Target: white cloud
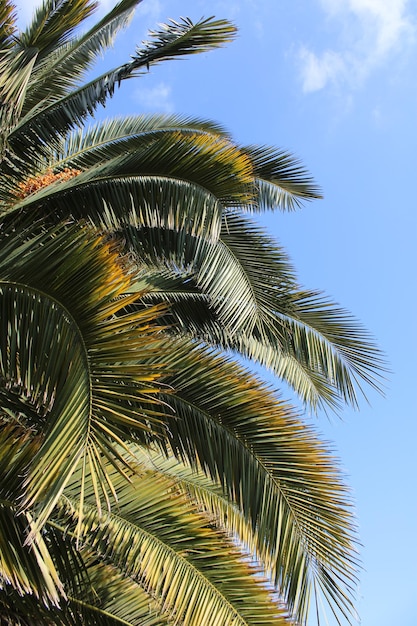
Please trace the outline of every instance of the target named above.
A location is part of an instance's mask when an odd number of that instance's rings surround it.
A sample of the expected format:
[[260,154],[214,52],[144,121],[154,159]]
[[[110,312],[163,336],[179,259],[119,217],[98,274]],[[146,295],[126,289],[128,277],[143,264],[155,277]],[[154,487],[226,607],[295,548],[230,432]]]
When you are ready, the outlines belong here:
[[339,49],[317,53],[303,46],[300,48],[298,57],[300,66],[302,85],[305,92],[317,91],[330,84],[348,82],[352,85],[358,84],[368,76],[372,70],[386,60],[389,55],[413,42],[416,29],[416,25],[408,11],[409,0],[319,0],[329,22],[338,29],[339,41]]
[[150,111],[160,113],[169,113],[173,111],[174,107],[172,99],[172,90],[170,86],[163,82],[149,88],[140,88],[136,89],[133,96],[135,101],[140,105],[145,112]]
[[331,50],[326,50],[320,57],[306,48],[302,48],[299,53],[299,57],[301,62],[301,67],[303,86],[304,92],[312,92],[322,89],[328,83],[334,83],[339,82],[346,71],[346,63],[342,56],[338,53]]

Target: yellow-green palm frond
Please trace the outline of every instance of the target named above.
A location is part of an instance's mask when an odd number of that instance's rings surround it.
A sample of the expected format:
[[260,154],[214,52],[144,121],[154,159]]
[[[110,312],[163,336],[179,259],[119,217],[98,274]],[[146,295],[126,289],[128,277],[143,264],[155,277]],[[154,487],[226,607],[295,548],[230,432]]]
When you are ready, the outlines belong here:
[[41,447],[41,437],[33,437],[31,430],[20,425],[16,416],[9,410],[3,410],[1,418],[0,442],[0,577],[2,590],[7,589],[9,593],[13,590],[20,596],[30,595],[46,605],[58,605],[61,597],[65,595],[61,579],[55,566],[44,538],[38,531],[34,533],[30,548],[26,543],[29,535],[33,528],[33,517],[29,511],[19,515],[19,501],[23,488],[23,476]]
[[3,0],[0,4],[0,50],[4,51],[13,46],[13,45],[17,31],[16,16],[16,8],[14,4],[11,0]]
[[299,208],[304,201],[321,198],[321,191],[313,178],[297,158],[286,151],[264,146],[250,146],[243,148],[249,156],[254,168],[254,173],[257,183],[258,193],[255,204],[250,209],[255,211],[279,209],[285,211],[289,211]]
[[[169,620],[189,626],[210,626],[214,623],[240,625],[282,625],[286,623],[284,611],[271,600],[260,577],[257,581],[256,570],[241,558],[238,551],[223,533],[215,530],[176,489],[174,484],[159,473],[138,467],[129,484],[108,467],[117,488],[118,507],[105,518],[99,518],[94,503],[94,487],[86,478],[85,514],[81,526],[81,535],[85,548],[97,554],[104,563],[111,565],[136,582],[151,595],[159,605],[162,616],[166,614]],[[78,524],[77,515],[78,481],[68,485],[57,511],[56,523],[73,519],[68,528],[70,534]]]
[[257,535],[257,557],[262,559],[286,605],[299,620],[305,619],[309,600],[315,588],[346,616],[352,609],[351,593],[356,581],[356,540],[350,500],[334,459],[317,437],[316,433],[298,420],[288,406],[278,401],[269,390],[237,365],[196,348],[192,351],[179,345],[177,353],[172,349],[173,367],[178,370],[166,380],[175,390],[168,402],[175,410],[176,419],[166,415],[170,435],[167,448],[160,444],[163,451],[202,471],[223,487],[228,498],[236,504]]
[[37,48],[43,56],[45,55],[51,47],[56,47],[62,44],[70,38],[75,28],[79,26],[86,18],[90,16],[97,7],[97,2],[94,0],[43,0],[41,4],[35,9],[31,22],[27,27],[20,35],[18,42],[21,47],[33,48]]

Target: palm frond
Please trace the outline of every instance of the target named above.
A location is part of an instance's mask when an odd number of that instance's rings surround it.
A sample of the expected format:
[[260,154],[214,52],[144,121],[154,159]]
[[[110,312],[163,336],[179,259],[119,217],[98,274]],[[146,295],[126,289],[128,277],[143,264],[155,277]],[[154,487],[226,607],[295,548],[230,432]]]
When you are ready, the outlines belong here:
[[[80,174],[77,179],[66,182],[59,181],[32,194],[13,207],[15,214],[22,210],[33,215],[65,219],[69,217],[88,220],[98,228],[125,236],[137,253],[141,254],[141,233],[147,229],[153,229],[157,232],[173,231],[181,238],[198,237],[214,242],[220,235],[222,216],[222,204],[202,187],[187,182],[166,177],[151,177],[147,176],[133,177],[108,177],[90,181],[87,176]],[[185,245],[179,242],[179,257]],[[155,253],[163,255],[162,248]]]
[[36,414],[39,422],[31,425],[37,431],[48,414],[48,419],[41,448],[32,461],[30,475],[25,486],[26,496],[21,504],[24,509],[42,501],[41,524],[48,517],[66,482],[77,464],[82,448],[82,442],[88,432],[91,397],[87,355],[79,328],[75,325],[68,311],[62,308],[57,302],[22,284],[10,284],[3,281],[0,285],[2,339],[1,352],[3,387],[1,396],[5,396],[3,406],[17,415],[23,415],[29,424],[31,415],[25,409],[26,403]]
[[144,436],[158,422],[158,403],[155,399],[160,366],[148,364],[151,357],[162,350],[162,340],[158,336],[159,330],[154,323],[159,309],[152,308],[119,317],[114,315],[133,299],[123,298],[123,292],[130,283],[129,272],[125,274],[118,260],[118,250],[77,227],[62,226],[29,238],[23,229],[15,236],[11,226],[4,231],[0,259],[2,329],[0,346],[3,383],[1,397],[2,407],[42,435],[42,445],[32,461],[25,480],[21,506],[25,510],[35,506],[37,525],[42,526],[50,514],[66,483],[80,461],[94,468],[98,487],[98,504],[100,508],[100,490],[104,497],[113,489],[99,463],[103,454],[112,459],[116,466],[129,464],[114,452],[114,442],[120,443],[120,433],[135,431],[137,437]]
[[46,55],[42,57],[35,67],[26,97],[23,113],[26,114],[42,101],[44,107],[48,101],[56,102],[57,98],[62,97],[77,86],[98,56],[111,46],[118,32],[129,24],[136,6],[142,0],[122,0],[108,13],[86,33],[81,36],[74,37],[62,44],[49,50]]
[[321,198],[320,189],[310,174],[294,156],[287,152],[268,147],[256,146],[249,146],[242,149],[249,155],[254,168],[254,175],[257,180],[258,192],[257,202],[251,207],[252,211],[279,209],[286,211],[290,211],[300,207],[303,200],[309,200]]
[[222,20],[206,19],[194,24],[187,19],[170,27],[161,27],[160,31],[152,33],[153,41],[142,50],[138,50],[131,62],[112,70],[108,71],[56,102],[43,107],[41,103],[35,112],[30,112],[23,118],[10,135],[9,141],[14,151],[18,156],[35,143],[41,148],[42,144],[51,144],[64,136],[70,130],[82,124],[88,116],[93,114],[98,105],[105,103],[108,97],[112,96],[116,87],[124,80],[136,74],[151,63],[174,58],[182,55],[206,51],[224,44],[232,38],[236,30],[229,22]]
[[[145,231],[148,248],[140,243],[140,232],[132,244],[142,258],[148,257],[156,264],[143,279],[150,289],[146,297],[148,301],[171,301],[169,316],[165,321],[175,330],[188,333],[199,340],[223,349],[234,351],[267,367],[290,385],[305,404],[314,410],[328,406],[338,409],[341,402],[358,407],[358,393],[365,395],[364,383],[380,391],[383,382],[384,360],[375,342],[357,320],[343,309],[318,292],[301,290],[296,281],[291,264],[283,250],[257,227],[243,217],[232,214],[224,218],[220,242],[196,242],[191,238],[183,240],[173,233],[158,238],[158,231]],[[161,258],[173,260],[171,274],[157,262]],[[153,252],[159,248],[159,257]]]
[[328,585],[346,616],[352,608],[350,593],[355,581],[355,543],[349,499],[332,457],[317,440],[316,434],[296,419],[285,405],[276,400],[266,389],[236,365],[194,348],[192,352],[188,348],[172,354],[178,372],[166,381],[177,391],[168,399],[178,419],[168,418],[170,438],[169,449],[178,458],[203,471],[224,488],[227,494],[241,509],[272,556],[274,582],[289,608],[301,621],[305,618],[309,596],[315,585],[325,590]]
[[41,446],[39,438],[34,439],[29,430],[12,421],[8,422],[7,415],[1,419],[0,440],[0,574],[2,591],[5,586],[21,595],[30,594],[47,605],[57,605],[63,593],[63,586],[44,539],[39,532],[35,532],[30,547],[24,544],[33,526],[33,518],[29,512],[18,515],[18,509],[22,488],[23,476]]
[[[94,125],[85,132],[74,132],[70,134],[61,153],[48,165],[59,169],[66,166],[85,170],[99,165],[123,154],[137,152],[142,155],[144,149],[148,149],[154,144],[165,142],[168,149],[172,143],[168,140],[173,136],[176,143],[183,135],[197,138],[198,135],[212,136],[211,141],[214,142],[217,136],[230,141],[229,136],[220,125],[204,120],[173,115],[143,115],[111,120]],[[141,166],[147,168],[147,163],[145,159]],[[169,164],[160,163],[164,169]],[[141,173],[137,168],[135,173]],[[149,173],[146,168],[143,173]],[[198,147],[197,142],[194,149]],[[240,154],[236,151],[236,156]]]
[[[173,132],[184,131],[190,133],[204,132],[222,136],[230,140],[230,136],[220,124],[207,120],[175,114],[168,115],[162,114],[148,114],[109,119],[98,122],[88,128],[71,133],[66,142],[65,148],[56,163],[60,165],[73,165],[73,160],[81,153],[86,154],[88,150],[93,154],[97,151],[101,156],[100,148],[108,144],[112,145],[119,141],[123,146],[124,142],[143,135],[152,135],[161,132]],[[92,164],[96,163],[95,159]]]
[[[258,363],[271,371],[291,387],[307,408],[314,410],[330,408],[336,410],[340,409],[341,398],[331,379],[327,377],[325,373],[297,357],[291,342],[284,347],[282,328],[275,333],[263,328],[261,334],[255,326],[252,333],[238,332],[231,336],[219,321],[207,295],[202,293],[196,286],[194,281],[184,276],[182,280],[176,277],[179,283],[173,291],[173,281],[162,290],[162,281],[150,271],[141,275],[136,286],[139,291],[146,291],[141,298],[144,302],[155,304],[161,302],[169,303],[169,309],[161,319],[172,335],[185,334],[193,340],[239,356]],[[137,302],[134,307],[141,306]]]
[[93,0],[43,0],[42,4],[37,7],[34,12],[32,21],[20,35],[18,42],[21,47],[28,48],[38,48],[40,57],[44,56],[50,48],[58,46],[68,40],[72,33],[86,18],[90,16],[97,7],[97,3]]
[[258,563],[269,574],[275,568],[271,556],[263,542],[259,537],[252,523],[245,516],[233,500],[229,498],[220,485],[209,478],[206,474],[195,467],[191,467],[175,458],[168,457],[153,449],[136,446],[133,451],[140,464],[152,471],[156,471],[173,480],[177,488],[192,501],[196,503],[198,510],[206,513],[211,524],[226,532],[228,536],[234,540],[238,539],[243,553],[247,552],[251,559],[255,554]]
[[194,23],[188,18],[183,18],[179,21],[171,20],[166,24],[161,24],[159,30],[150,31],[148,41],[143,42],[142,48],[137,48],[135,59],[139,67],[164,60],[171,60],[180,56],[209,51],[229,43],[236,35],[236,26],[225,20],[216,20],[213,16]]
[[[98,626],[168,626],[172,623],[164,613],[160,604],[139,584],[119,571],[116,567],[99,561],[94,553],[84,548],[82,554],[91,588],[85,591],[81,589],[75,589],[66,602],[61,602],[61,613],[63,609],[80,618],[80,624],[94,624]],[[92,588],[95,594],[90,593]]]
[[5,52],[0,58],[0,102],[1,106],[0,117],[0,142],[1,156],[3,157],[9,134],[19,119],[24,102],[26,91],[34,64],[36,60],[36,50],[32,49],[20,51],[17,54],[11,49]]
[[16,17],[16,8],[11,0],[3,0],[0,4],[0,60],[7,49],[11,48],[14,43],[17,30]]
[[[285,625],[284,613],[270,600],[261,580],[257,581],[253,576],[257,571],[241,560],[238,552],[224,536],[209,526],[206,519],[198,515],[182,496],[175,491],[171,482],[157,474],[143,471],[132,476],[130,484],[114,474],[111,479],[117,484],[118,502],[117,513],[110,513],[107,520],[98,521],[96,507],[90,507],[83,520],[82,534],[87,548],[97,553],[104,562],[111,564],[151,592],[169,618],[188,626],[210,626],[214,623],[230,623],[238,625],[268,626],[274,624]],[[76,499],[78,487],[75,483],[73,490],[69,484],[61,510],[65,520],[69,513],[73,516],[75,526],[77,511]],[[93,489],[91,485],[89,500],[93,499]]]

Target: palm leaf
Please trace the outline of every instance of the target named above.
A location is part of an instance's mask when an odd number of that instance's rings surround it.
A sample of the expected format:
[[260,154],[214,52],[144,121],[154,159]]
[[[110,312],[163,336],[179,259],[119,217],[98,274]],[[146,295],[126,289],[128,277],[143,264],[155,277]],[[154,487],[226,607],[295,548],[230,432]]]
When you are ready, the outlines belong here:
[[355,580],[354,542],[349,501],[332,458],[318,441],[316,435],[295,418],[288,409],[269,394],[267,389],[248,376],[237,366],[196,349],[185,348],[171,354],[178,373],[166,381],[177,391],[168,399],[178,418],[168,418],[170,437],[169,452],[197,469],[201,469],[224,488],[228,497],[236,503],[258,534],[272,556],[274,582],[289,608],[301,621],[305,618],[309,596],[315,586],[325,589],[328,585],[345,615],[351,610],[350,589]]
[[[82,442],[88,432],[91,397],[87,357],[79,328],[74,324],[68,311],[64,309],[55,301],[24,285],[0,282],[1,314],[1,346],[2,378],[6,381],[3,390],[5,406],[15,414],[25,414],[25,403],[29,404],[42,424],[42,417],[48,415],[42,446],[32,461],[30,475],[26,487],[26,495],[21,506],[25,509],[42,499],[43,514],[39,516],[42,524],[51,511],[76,465],[82,450]],[[33,428],[39,428],[39,424],[34,424]]]
[[[241,216],[228,215],[223,224],[220,243],[191,248],[196,266],[201,258],[202,266],[193,274],[190,270],[182,275],[165,273],[165,284],[157,274],[161,269],[150,270],[146,280],[152,291],[145,297],[150,301],[169,300],[172,304],[169,323],[199,339],[226,350],[233,350],[267,367],[289,383],[305,404],[313,408],[329,406],[337,408],[341,400],[356,407],[358,390],[365,395],[360,381],[379,389],[384,369],[382,356],[373,339],[355,318],[318,292],[301,290],[295,280],[293,270],[285,253],[259,229]],[[188,259],[184,254],[176,262],[176,266],[190,267]],[[163,257],[168,258],[172,251],[165,248]]]
[[11,49],[6,50],[0,57],[0,94],[1,110],[0,114],[1,132],[1,144],[2,156],[8,135],[18,121],[24,102],[27,87],[36,58],[36,51],[32,49],[19,51],[16,53]]
[[22,491],[22,478],[40,447],[39,437],[34,439],[30,431],[13,422],[8,423],[7,416],[3,416],[0,434],[0,496],[1,500],[0,513],[0,575],[3,585],[18,592],[19,595],[30,594],[47,604],[57,605],[63,593],[63,586],[43,538],[40,533],[35,532],[30,548],[25,543],[33,525],[33,518],[29,512],[18,516],[18,504]]
[[88,219],[99,228],[118,233],[129,238],[129,242],[138,241],[137,232],[147,229],[172,230],[181,238],[198,237],[213,241],[217,240],[221,229],[222,205],[202,187],[183,181],[165,177],[133,176],[99,178],[90,182],[83,175],[79,175],[76,181],[58,182],[32,194],[14,206],[12,210],[16,213],[22,209],[35,215],[64,219],[70,217],[81,219]]
[[274,148],[257,146],[249,146],[242,149],[250,156],[258,186],[258,196],[257,201],[251,208],[255,211],[280,209],[286,211],[290,211],[300,207],[303,200],[321,199],[320,190],[309,173],[292,154],[284,151],[278,151]]
[[37,48],[41,56],[45,55],[50,48],[58,46],[68,40],[72,33],[86,18],[90,16],[97,6],[95,0],[43,0],[42,4],[35,9],[31,23],[27,27],[20,35],[19,44],[26,48]]
[[112,487],[100,461],[103,454],[112,459],[115,465],[128,465],[127,461],[114,454],[114,442],[120,443],[120,434],[134,432],[143,439],[154,424],[159,424],[156,380],[158,376],[158,366],[147,365],[154,353],[163,351],[154,322],[159,310],[153,308],[119,317],[113,316],[133,300],[120,297],[130,281],[117,260],[118,252],[91,235],[76,228],[63,227],[28,239],[24,230],[14,237],[12,225],[9,231],[5,229],[0,258],[2,329],[0,346],[3,386],[0,399],[4,408],[13,415],[21,415],[27,424],[42,434],[42,444],[27,473],[21,505],[26,510],[36,505],[37,525],[42,526],[50,514],[66,483],[81,459],[85,467],[91,466],[97,481],[97,499],[100,507],[100,492],[107,499]]
[[84,548],[82,552],[91,587],[96,593],[86,592],[81,589],[75,589],[66,602],[60,605],[73,615],[80,615],[81,624],[96,624],[100,626],[116,626],[120,625],[129,626],[167,626],[171,623],[164,614],[159,603],[137,583],[124,575],[114,566],[100,562],[95,553]]
[[3,0],[0,4],[0,48],[1,52],[0,57],[4,54],[5,51],[13,46],[15,39],[17,27],[16,24],[16,10],[15,6],[11,0]]
[[68,41],[50,50],[48,45],[48,52],[35,66],[30,86],[26,95],[24,113],[28,112],[41,102],[56,101],[58,97],[62,97],[72,89],[76,88],[86,72],[101,53],[111,46],[117,33],[128,25],[136,6],[142,0],[122,0],[107,14],[86,33],[78,37],[73,37]]
[[[185,499],[172,490],[172,483],[157,475],[142,472],[131,477],[131,484],[114,475],[111,479],[117,484],[118,502],[118,511],[98,523],[96,507],[91,507],[83,520],[83,536],[87,547],[97,553],[104,562],[112,564],[153,594],[168,617],[189,626],[208,626],[214,623],[249,624],[257,625],[284,624],[282,613],[270,600],[261,583],[252,578],[250,567],[239,560],[238,553],[226,539],[207,525],[207,521],[194,512]],[[74,525],[77,513],[76,498],[79,485],[67,486],[67,507],[61,511],[65,520],[70,512],[74,517]],[[90,486],[90,500],[94,489]]]
[[206,51],[224,44],[232,38],[236,30],[229,22],[210,18],[194,24],[188,20],[167,26],[162,26],[160,31],[152,32],[153,41],[147,44],[143,50],[138,50],[130,63],[106,72],[54,103],[38,108],[35,113],[29,112],[19,123],[9,137],[9,141],[16,154],[20,155],[35,142],[40,150],[42,144],[49,145],[61,138],[71,129],[82,124],[88,115],[92,115],[99,104],[104,104],[108,97],[112,96],[116,87],[124,80],[138,73],[141,68],[145,68],[150,64],[188,54]]
[[[183,131],[191,133],[205,132],[223,136],[230,139],[229,135],[222,126],[212,121],[178,115],[149,114],[117,118],[101,121],[86,129],[72,132],[67,140],[65,149],[56,164],[63,165],[72,165],[79,154],[83,153],[85,158],[91,155],[91,165],[95,165],[104,156],[100,151],[103,146],[115,147],[119,143],[124,146],[142,135],[146,137],[162,132],[174,132]],[[97,159],[94,159],[94,154],[97,154]],[[111,156],[116,156],[113,152]]]
[[142,44],[142,48],[137,48],[135,57],[140,67],[145,63],[149,64],[166,60],[171,60],[180,56],[209,51],[215,48],[222,47],[236,36],[236,28],[229,22],[225,20],[216,20],[213,16],[194,23],[188,18],[183,18],[179,21],[171,20],[166,24],[161,24],[159,30],[150,31],[149,35],[150,39]]

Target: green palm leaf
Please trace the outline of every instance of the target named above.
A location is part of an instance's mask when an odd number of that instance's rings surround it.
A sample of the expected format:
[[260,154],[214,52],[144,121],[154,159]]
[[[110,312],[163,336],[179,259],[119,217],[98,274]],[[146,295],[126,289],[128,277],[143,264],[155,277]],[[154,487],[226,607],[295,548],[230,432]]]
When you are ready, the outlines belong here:
[[[176,257],[176,266],[188,267],[188,272],[165,273],[162,280],[160,268],[150,269],[146,282],[153,287],[146,297],[148,301],[166,300],[172,302],[168,322],[180,331],[184,330],[198,339],[223,349],[236,351],[270,369],[289,383],[305,404],[313,408],[338,407],[341,401],[358,406],[358,389],[365,395],[360,380],[379,389],[384,366],[381,354],[369,334],[353,316],[318,292],[301,290],[296,281],[293,269],[282,249],[265,235],[263,231],[241,216],[229,215],[224,219],[219,242],[196,245],[191,239],[187,240],[192,252],[185,257],[187,247],[181,246],[182,256]],[[170,239],[165,237],[162,258],[169,259],[175,246],[173,234]],[[193,272],[189,260],[191,256],[197,269]]]
[[104,104],[108,97],[112,96],[116,87],[124,80],[138,73],[139,69],[146,68],[150,64],[188,54],[206,51],[224,44],[234,36],[236,30],[229,22],[210,18],[194,24],[188,20],[161,27],[161,31],[152,32],[152,41],[142,49],[138,49],[132,61],[118,68],[108,71],[55,102],[38,108],[21,119],[9,137],[10,144],[15,153],[19,156],[35,142],[40,150],[39,138],[47,146],[61,138],[71,129],[82,124],[88,116],[93,114],[99,104]]
[[316,199],[321,197],[319,188],[310,174],[293,155],[284,151],[278,151],[273,147],[249,146],[242,149],[249,155],[254,168],[254,173],[257,180],[258,190],[257,201],[251,209],[256,210],[269,210],[278,208],[285,211],[290,211],[300,207],[303,201]]
[[[32,461],[22,506],[26,510],[34,504],[42,501],[42,511],[39,516],[41,526],[49,515],[74,469],[82,452],[82,443],[88,432],[91,397],[87,358],[82,337],[68,312],[56,302],[38,292],[23,285],[0,282],[1,316],[1,355],[2,369],[1,374],[4,384],[1,395],[3,407],[27,418],[26,423],[39,430],[39,423],[31,424],[31,413],[35,413],[40,423],[48,417],[47,426],[44,430],[44,441]],[[29,404],[29,413],[25,409],[25,404]]]
[[15,5],[9,0],[3,0],[0,4],[0,49],[4,51],[13,46],[17,28],[16,25],[16,12]]
[[168,417],[170,440],[168,449],[178,458],[203,471],[224,488],[228,497],[237,504],[258,535],[258,541],[265,546],[274,565],[270,567],[275,584],[290,609],[301,620],[305,619],[309,596],[315,586],[325,590],[328,585],[345,615],[352,609],[349,590],[355,581],[354,539],[352,535],[350,503],[333,460],[311,431],[295,418],[286,406],[279,402],[262,386],[237,366],[196,349],[191,352],[185,348],[172,355],[178,372],[167,381],[177,391],[168,399],[179,419],[173,420]]
[[43,2],[35,9],[32,20],[26,29],[20,36],[20,43],[23,47],[30,48],[37,48],[43,56],[53,46],[59,46],[70,38],[73,31],[83,21],[92,14],[96,7],[96,3],[92,0],[43,0]]
[[[86,33],[81,36],[72,38],[64,43],[60,43],[55,39],[53,47],[45,41],[37,60],[32,78],[25,100],[24,113],[28,113],[37,105],[42,102],[44,107],[48,101],[56,101],[58,97],[62,97],[72,89],[76,88],[86,72],[97,58],[101,54],[112,44],[117,33],[128,25],[136,6],[142,0],[122,0],[117,5]],[[84,17],[82,12],[77,12],[76,17],[81,21]],[[55,32],[55,38],[59,35]],[[65,24],[65,20],[60,25]]]
[[[185,499],[173,490],[172,482],[150,472],[142,472],[131,477],[131,485],[115,475],[111,478],[117,484],[118,500],[118,510],[98,525],[97,512],[93,505],[83,519],[83,535],[88,548],[99,554],[105,563],[111,563],[146,589],[152,589],[153,594],[169,618],[187,625],[203,626],[215,623],[241,625],[284,624],[283,614],[273,605],[261,583],[251,577],[251,568],[239,560],[238,552],[226,538],[208,525],[205,519],[194,512]],[[66,509],[61,509],[66,520],[69,512],[76,517],[77,507],[68,486]],[[76,483],[73,488],[75,497],[79,488]],[[94,489],[90,486],[90,499]]]
[[104,453],[116,464],[127,464],[114,450],[114,442],[120,443],[120,433],[134,431],[143,438],[154,423],[159,424],[155,381],[158,376],[157,366],[147,365],[151,355],[161,350],[161,341],[153,324],[157,312],[154,308],[120,317],[113,317],[129,300],[117,298],[130,283],[129,274],[124,275],[117,261],[117,251],[77,228],[62,227],[28,239],[24,229],[17,238],[11,228],[3,233],[4,239],[0,257],[2,328],[0,350],[1,377],[4,382],[0,396],[3,408],[15,415],[21,415],[25,424],[42,434],[42,445],[32,460],[25,482],[21,506],[25,511],[35,506],[38,526],[42,526],[49,516],[66,483],[82,458],[85,467],[94,467],[97,484],[97,502],[100,507],[101,492],[108,499],[107,492],[113,489],[99,461]]

